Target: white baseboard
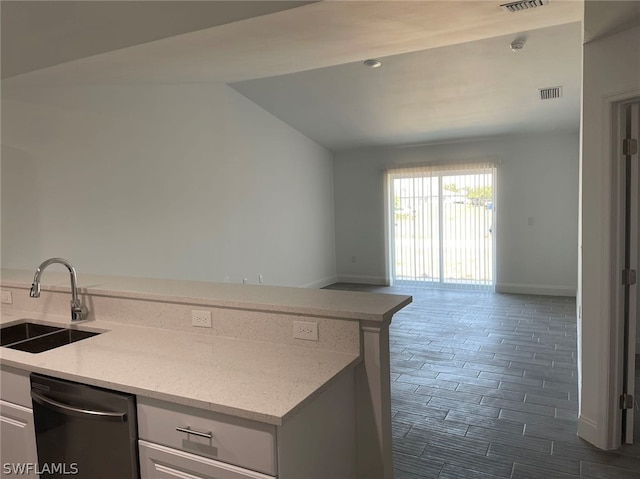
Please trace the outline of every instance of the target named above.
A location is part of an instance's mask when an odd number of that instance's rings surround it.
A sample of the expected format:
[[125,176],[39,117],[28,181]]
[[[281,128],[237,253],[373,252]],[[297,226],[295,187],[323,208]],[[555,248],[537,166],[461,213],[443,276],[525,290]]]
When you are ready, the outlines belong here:
[[302,287],[305,288],[320,289],[335,283],[338,282],[338,278],[336,276],[333,276],[325,278],[303,285]]
[[525,284],[503,283],[497,283],[495,286],[495,291],[499,293],[529,294],[536,295],[563,296],[576,297],[576,287],[554,286],[547,285]]
[[602,447],[599,444],[597,423],[594,421],[582,415],[579,415],[577,423],[577,435],[581,438],[598,447]]
[[389,284],[386,278],[377,276],[353,275],[338,275],[338,282],[364,284],[386,286]]

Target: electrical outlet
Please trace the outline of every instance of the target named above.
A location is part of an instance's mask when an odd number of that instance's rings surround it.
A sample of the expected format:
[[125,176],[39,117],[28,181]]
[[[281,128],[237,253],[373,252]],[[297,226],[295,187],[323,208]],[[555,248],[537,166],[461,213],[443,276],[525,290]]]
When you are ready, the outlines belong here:
[[293,321],[293,335],[294,339],[301,339],[315,341],[319,341],[318,328],[318,324],[314,322]]
[[192,310],[192,326],[199,327],[208,328],[212,328],[212,320],[210,311],[200,311]]
[[12,295],[11,291],[1,291],[1,303],[6,304],[12,304]]

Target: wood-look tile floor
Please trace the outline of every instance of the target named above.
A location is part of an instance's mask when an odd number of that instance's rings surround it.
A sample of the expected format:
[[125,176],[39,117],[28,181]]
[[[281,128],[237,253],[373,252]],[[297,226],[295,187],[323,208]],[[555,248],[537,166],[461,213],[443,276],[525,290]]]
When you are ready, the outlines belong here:
[[413,295],[413,303],[395,315],[390,328],[394,465],[395,479],[526,479],[567,479],[572,478],[640,479],[640,444],[625,446],[615,451],[601,451],[577,437],[576,307],[574,298],[498,294],[485,292],[436,289],[403,286],[381,287],[337,283],[329,288]]

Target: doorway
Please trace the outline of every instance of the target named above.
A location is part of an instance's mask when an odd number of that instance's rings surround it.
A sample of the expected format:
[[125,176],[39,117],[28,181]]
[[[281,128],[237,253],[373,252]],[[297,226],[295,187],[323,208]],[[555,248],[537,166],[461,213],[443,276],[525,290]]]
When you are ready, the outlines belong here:
[[466,164],[434,165],[390,170],[388,176],[390,259],[391,280],[393,284],[406,283],[434,286],[482,289],[493,289],[495,273],[495,165],[491,163]]

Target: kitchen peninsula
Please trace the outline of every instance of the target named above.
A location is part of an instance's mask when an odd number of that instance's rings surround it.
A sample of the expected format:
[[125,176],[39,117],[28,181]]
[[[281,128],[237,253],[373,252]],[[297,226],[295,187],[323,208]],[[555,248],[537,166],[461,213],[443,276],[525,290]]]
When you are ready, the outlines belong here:
[[[15,402],[20,409],[29,408],[28,392],[7,391],[7,387],[28,387],[28,373],[32,372],[137,395],[142,477],[166,477],[154,474],[154,459],[184,453],[170,449],[190,442],[181,440],[174,447],[171,438],[154,439],[163,433],[154,429],[157,417],[197,417],[243,439],[231,439],[201,461],[212,461],[225,470],[227,461],[232,469],[219,477],[276,477],[282,479],[308,479],[325,477],[387,479],[392,477],[391,430],[388,327],[393,314],[411,302],[411,296],[373,294],[297,288],[85,275],[79,275],[80,299],[89,311],[88,320],[71,324],[69,316],[69,277],[66,273],[48,272],[43,278],[41,299],[29,299],[32,271],[2,270],[2,325],[28,320],[103,333],[62,347],[35,354],[1,347],[3,404]],[[294,324],[317,324],[318,341],[293,338]],[[211,313],[211,327],[193,327],[192,311]],[[264,454],[239,449],[255,446]]]

